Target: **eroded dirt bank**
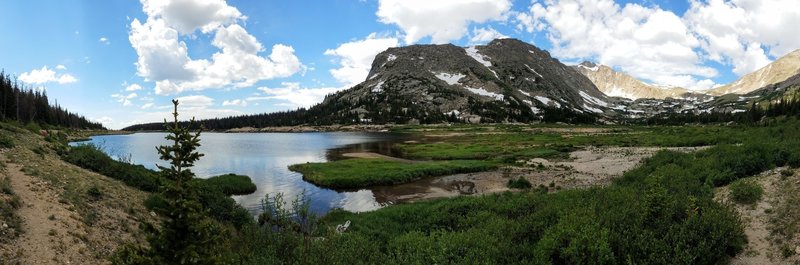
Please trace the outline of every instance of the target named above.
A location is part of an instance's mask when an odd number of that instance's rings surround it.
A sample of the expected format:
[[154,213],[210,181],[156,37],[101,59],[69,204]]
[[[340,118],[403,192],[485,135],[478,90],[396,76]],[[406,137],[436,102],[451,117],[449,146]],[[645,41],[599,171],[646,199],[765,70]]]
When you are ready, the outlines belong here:
[[730,187],[720,187],[715,190],[715,200],[733,207],[740,215],[748,241],[743,252],[738,255],[732,260],[730,264],[800,264],[800,237],[797,233],[800,226],[800,185],[800,176],[793,170],[784,167],[767,171],[750,178],[762,186],[764,193],[762,199],[752,205],[734,203],[730,196]]

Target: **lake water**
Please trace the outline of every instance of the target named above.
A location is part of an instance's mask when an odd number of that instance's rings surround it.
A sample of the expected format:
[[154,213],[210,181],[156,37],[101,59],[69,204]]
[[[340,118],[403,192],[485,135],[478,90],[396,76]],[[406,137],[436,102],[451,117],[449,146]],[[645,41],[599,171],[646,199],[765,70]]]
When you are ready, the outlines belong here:
[[[237,202],[250,210],[254,214],[258,212],[261,200],[267,194],[272,195],[282,192],[286,201],[291,201],[298,195],[305,191],[311,200],[312,210],[318,213],[324,213],[336,207],[355,212],[375,210],[382,207],[384,202],[376,198],[372,190],[366,189],[354,191],[338,191],[318,187],[303,180],[301,174],[287,170],[289,165],[310,162],[321,162],[337,159],[339,153],[345,151],[370,151],[384,153],[391,153],[390,143],[401,139],[396,135],[385,133],[202,133],[199,152],[205,154],[195,165],[192,170],[198,177],[203,178],[230,173],[248,175],[258,187],[256,192],[249,195],[233,197]],[[170,144],[164,139],[165,133],[138,133],[127,135],[93,136],[90,142],[98,146],[112,157],[128,159],[135,164],[140,164],[151,169],[156,169],[156,164],[165,166],[166,162],[159,160],[155,146]]]

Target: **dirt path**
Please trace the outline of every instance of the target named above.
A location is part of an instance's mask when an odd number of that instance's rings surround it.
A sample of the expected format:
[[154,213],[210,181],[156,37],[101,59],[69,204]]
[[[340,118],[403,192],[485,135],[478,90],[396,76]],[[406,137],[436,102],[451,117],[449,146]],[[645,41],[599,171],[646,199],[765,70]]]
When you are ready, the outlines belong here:
[[780,240],[772,232],[778,228],[773,224],[777,218],[794,218],[785,212],[788,207],[797,207],[793,205],[787,205],[786,196],[790,196],[794,194],[786,194],[786,188],[793,188],[798,184],[797,175],[785,178],[781,177],[780,171],[786,168],[777,168],[752,177],[752,179],[761,185],[764,191],[764,195],[760,201],[752,205],[735,204],[730,198],[730,189],[726,186],[715,189],[715,199],[720,202],[730,204],[740,215],[748,241],[743,252],[732,259],[731,264],[797,264],[800,260],[797,254],[793,254],[785,258],[782,247],[795,252],[800,252],[800,245],[793,244],[799,240],[797,235],[791,236],[794,238],[789,240],[784,239]]
[[7,173],[10,178],[13,189],[20,198],[23,206],[17,211],[23,221],[23,232],[17,240],[11,246],[12,255],[16,255],[16,260],[22,264],[104,264],[108,261],[97,259],[90,254],[85,243],[80,240],[74,240],[74,236],[79,236],[86,233],[82,228],[82,224],[79,220],[79,216],[70,205],[58,202],[58,192],[48,183],[36,177],[30,176],[22,172],[22,165],[7,163]]

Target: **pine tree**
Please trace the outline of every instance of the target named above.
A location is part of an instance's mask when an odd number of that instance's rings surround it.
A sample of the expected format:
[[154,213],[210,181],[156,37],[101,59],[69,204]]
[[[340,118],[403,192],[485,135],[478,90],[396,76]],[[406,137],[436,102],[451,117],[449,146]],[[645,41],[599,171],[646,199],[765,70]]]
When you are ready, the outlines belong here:
[[[160,230],[149,238],[153,257],[160,263],[175,264],[223,264],[223,256],[220,252],[223,248],[220,226],[208,216],[197,198],[197,189],[193,184],[194,173],[189,169],[203,155],[196,151],[200,144],[200,131],[194,134],[190,132],[189,127],[181,126],[178,122],[178,100],[173,100],[174,108],[173,116],[175,121],[167,126],[168,134],[165,138],[172,141],[172,145],[156,147],[161,159],[170,162],[170,167],[157,166],[168,181],[161,191],[169,206],[169,210]],[[194,123],[193,117],[190,124]]]

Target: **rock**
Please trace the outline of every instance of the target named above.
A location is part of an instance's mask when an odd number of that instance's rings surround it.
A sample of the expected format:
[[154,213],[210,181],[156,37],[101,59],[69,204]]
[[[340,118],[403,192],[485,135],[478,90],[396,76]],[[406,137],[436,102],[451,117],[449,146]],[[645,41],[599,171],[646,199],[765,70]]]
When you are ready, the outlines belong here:
[[795,249],[795,253],[798,254],[800,254],[800,246],[797,246]]
[[7,227],[8,229],[8,225],[5,223],[3,223],[2,226],[2,228],[6,229]]
[[150,211],[150,216],[155,217],[157,217],[157,215],[154,211]]
[[343,224],[337,225],[336,228],[335,228],[338,233],[343,233],[347,231],[352,221],[348,220]]

